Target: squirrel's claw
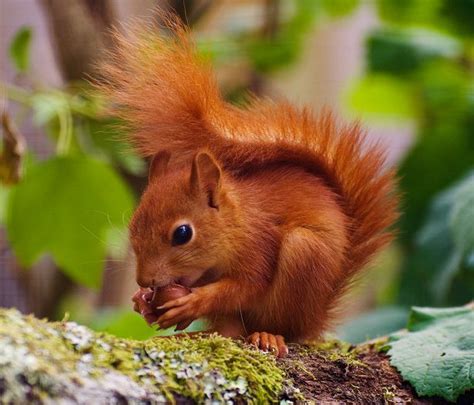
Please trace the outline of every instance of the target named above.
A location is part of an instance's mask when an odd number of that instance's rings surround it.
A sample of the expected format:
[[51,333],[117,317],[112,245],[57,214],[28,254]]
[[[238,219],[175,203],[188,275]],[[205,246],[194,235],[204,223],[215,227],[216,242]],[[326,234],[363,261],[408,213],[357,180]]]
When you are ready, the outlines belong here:
[[274,335],[269,333],[263,332],[256,332],[247,337],[247,342],[261,350],[266,352],[270,351],[280,358],[286,357],[288,353],[288,348],[286,344],[283,336],[279,335]]

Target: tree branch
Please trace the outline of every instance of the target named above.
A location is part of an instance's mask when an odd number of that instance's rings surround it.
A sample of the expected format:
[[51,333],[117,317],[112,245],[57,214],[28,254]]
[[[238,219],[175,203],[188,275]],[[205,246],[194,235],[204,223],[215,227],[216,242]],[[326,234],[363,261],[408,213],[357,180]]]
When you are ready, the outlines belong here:
[[92,0],[77,0],[73,1],[55,0],[43,0],[42,4],[47,16],[57,58],[65,81],[73,81],[96,75],[95,64],[103,55],[105,48],[110,45],[110,40],[107,34],[114,20],[113,8],[109,0],[96,1]]
[[207,400],[264,403],[276,402],[280,400],[349,403],[432,403],[425,399],[417,398],[410,386],[402,381],[396,370],[391,367],[386,356],[377,350],[381,342],[356,347],[335,340],[317,345],[290,345],[290,354],[286,359],[276,360],[272,354],[257,351],[242,342],[213,335],[200,335],[196,337],[170,338],[158,337],[145,341],[127,340],[96,332],[71,322],[50,323],[31,317],[25,317],[15,310],[0,309],[0,403],[52,402],[83,403],[158,403],[175,400],[180,403],[201,403]]

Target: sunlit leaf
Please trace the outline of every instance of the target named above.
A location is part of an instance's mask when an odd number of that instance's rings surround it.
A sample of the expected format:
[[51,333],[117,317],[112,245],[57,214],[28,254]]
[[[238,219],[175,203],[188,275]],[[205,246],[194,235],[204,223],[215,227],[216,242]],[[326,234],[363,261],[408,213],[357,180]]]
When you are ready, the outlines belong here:
[[368,75],[354,85],[347,95],[347,105],[351,110],[364,118],[370,119],[397,118],[412,118],[416,117],[417,111],[417,107],[412,87],[403,81],[387,75]]
[[359,0],[323,0],[322,3],[324,9],[328,14],[329,16],[336,17],[340,17],[348,15],[352,12],[357,8],[359,4]]
[[119,337],[143,340],[147,339],[158,334],[154,328],[150,327],[138,313],[125,309],[108,309],[98,312],[88,324],[93,329],[107,332]]
[[376,1],[379,16],[384,20],[394,24],[400,24],[435,25],[439,24],[439,16],[440,16],[444,0],[378,0]]
[[0,183],[0,225],[3,225],[5,222],[7,201],[10,189],[11,188],[7,187]]
[[[142,316],[130,309],[114,309],[110,308],[101,311],[95,314],[92,320],[85,323],[93,329],[107,332],[119,337],[130,338],[144,340],[154,336],[167,336],[175,334],[174,327],[163,330],[157,330],[157,326],[151,326],[146,323]],[[185,330],[186,332],[201,331],[205,329],[204,325],[202,321],[198,320],[194,322]]]
[[33,116],[34,122],[38,125],[43,125],[64,112],[64,111],[69,109],[68,101],[64,94],[58,91],[59,92],[44,92],[34,93],[31,98],[31,102],[34,114]]

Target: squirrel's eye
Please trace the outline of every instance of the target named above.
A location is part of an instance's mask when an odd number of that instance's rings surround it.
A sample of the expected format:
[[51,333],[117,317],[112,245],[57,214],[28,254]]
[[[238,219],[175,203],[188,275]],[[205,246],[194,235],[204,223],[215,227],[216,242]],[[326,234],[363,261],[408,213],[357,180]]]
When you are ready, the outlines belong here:
[[182,245],[190,241],[192,237],[193,233],[193,231],[190,225],[185,224],[178,227],[177,227],[173,233],[172,240],[172,244],[175,245]]

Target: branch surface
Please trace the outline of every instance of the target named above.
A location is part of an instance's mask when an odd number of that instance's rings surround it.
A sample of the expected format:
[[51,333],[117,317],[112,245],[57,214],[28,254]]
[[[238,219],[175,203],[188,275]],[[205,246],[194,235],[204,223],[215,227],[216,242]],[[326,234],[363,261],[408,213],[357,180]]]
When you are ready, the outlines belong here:
[[273,355],[257,351],[242,342],[213,335],[203,335],[196,338],[155,338],[145,341],[121,339],[105,333],[96,332],[73,322],[49,322],[21,314],[15,310],[0,309],[0,403],[21,403],[59,401],[72,404],[109,403],[160,403],[164,402],[201,403],[207,400],[264,403],[283,401],[335,401],[343,403],[388,403],[392,402],[431,403],[427,400],[416,398],[412,389],[389,364],[387,357],[378,351],[380,344],[367,344],[355,347],[339,341],[330,341],[314,345],[290,345],[290,354],[286,359],[276,360]]

